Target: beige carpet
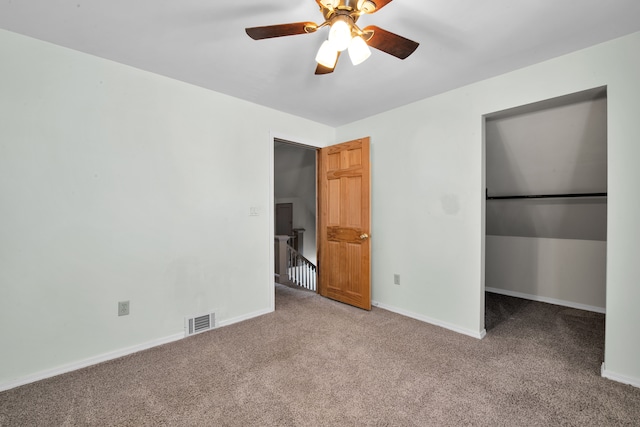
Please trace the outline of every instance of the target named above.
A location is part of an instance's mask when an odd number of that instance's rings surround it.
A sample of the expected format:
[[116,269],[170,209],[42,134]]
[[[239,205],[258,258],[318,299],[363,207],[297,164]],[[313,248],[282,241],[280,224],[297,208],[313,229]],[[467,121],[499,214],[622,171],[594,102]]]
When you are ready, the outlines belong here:
[[572,309],[487,294],[487,338],[478,340],[378,309],[366,312],[328,300],[306,291],[276,286],[277,312],[113,361],[0,393],[0,426],[152,425],[197,426],[438,426],[476,425],[499,426],[562,425],[591,426],[640,425],[640,390],[599,377],[603,356],[604,316]]

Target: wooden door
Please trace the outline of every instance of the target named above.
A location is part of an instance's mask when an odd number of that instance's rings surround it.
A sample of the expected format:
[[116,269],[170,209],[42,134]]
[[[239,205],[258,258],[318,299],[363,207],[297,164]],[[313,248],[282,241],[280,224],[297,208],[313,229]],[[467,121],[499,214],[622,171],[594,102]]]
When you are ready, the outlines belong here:
[[370,149],[369,138],[364,138],[320,149],[318,172],[318,212],[319,260],[318,267],[319,275],[318,292],[322,295],[367,310],[371,310],[370,267],[371,260],[370,251]]

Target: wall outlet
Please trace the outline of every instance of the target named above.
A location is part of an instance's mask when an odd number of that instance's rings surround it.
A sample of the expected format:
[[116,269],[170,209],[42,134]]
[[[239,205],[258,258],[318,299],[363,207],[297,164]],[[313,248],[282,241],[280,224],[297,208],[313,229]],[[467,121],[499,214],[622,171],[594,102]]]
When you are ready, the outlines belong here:
[[118,316],[122,316],[129,315],[129,301],[122,301],[118,302]]
[[400,275],[398,274],[394,274],[394,284],[396,285],[400,285]]

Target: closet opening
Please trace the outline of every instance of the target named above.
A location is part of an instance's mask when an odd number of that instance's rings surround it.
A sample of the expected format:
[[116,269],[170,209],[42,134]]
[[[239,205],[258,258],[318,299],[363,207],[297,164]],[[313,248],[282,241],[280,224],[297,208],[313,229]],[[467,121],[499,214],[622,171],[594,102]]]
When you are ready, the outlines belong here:
[[[592,345],[600,346],[604,357],[604,321],[606,302],[607,186],[607,87],[601,87],[485,115],[485,265],[485,328],[488,334],[494,333],[528,313],[527,322],[537,318],[547,328],[558,328],[574,337],[589,335]],[[529,313],[535,309],[540,313]]]

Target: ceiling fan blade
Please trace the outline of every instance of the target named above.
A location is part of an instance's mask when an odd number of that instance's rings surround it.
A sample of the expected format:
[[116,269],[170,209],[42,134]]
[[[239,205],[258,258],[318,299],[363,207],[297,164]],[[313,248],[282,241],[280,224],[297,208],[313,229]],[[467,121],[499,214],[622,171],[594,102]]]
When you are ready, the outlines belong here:
[[363,29],[363,33],[372,32],[374,33],[367,42],[368,45],[382,51],[401,59],[405,59],[415,51],[419,45],[419,43],[390,32],[375,26],[369,26]]
[[297,23],[284,24],[247,28],[245,29],[246,33],[254,40],[260,40],[270,38],[303,34],[314,32],[317,28],[317,24],[310,22],[299,22]]
[[317,66],[315,72],[316,75],[321,75],[333,73],[334,70],[341,53],[342,52],[338,52],[338,56],[336,60],[336,65],[332,68],[327,67],[320,64],[317,64]]
[[317,66],[315,72],[316,75],[322,75],[331,73],[334,71],[335,67],[333,68],[329,68],[324,66],[320,64],[317,64]]

